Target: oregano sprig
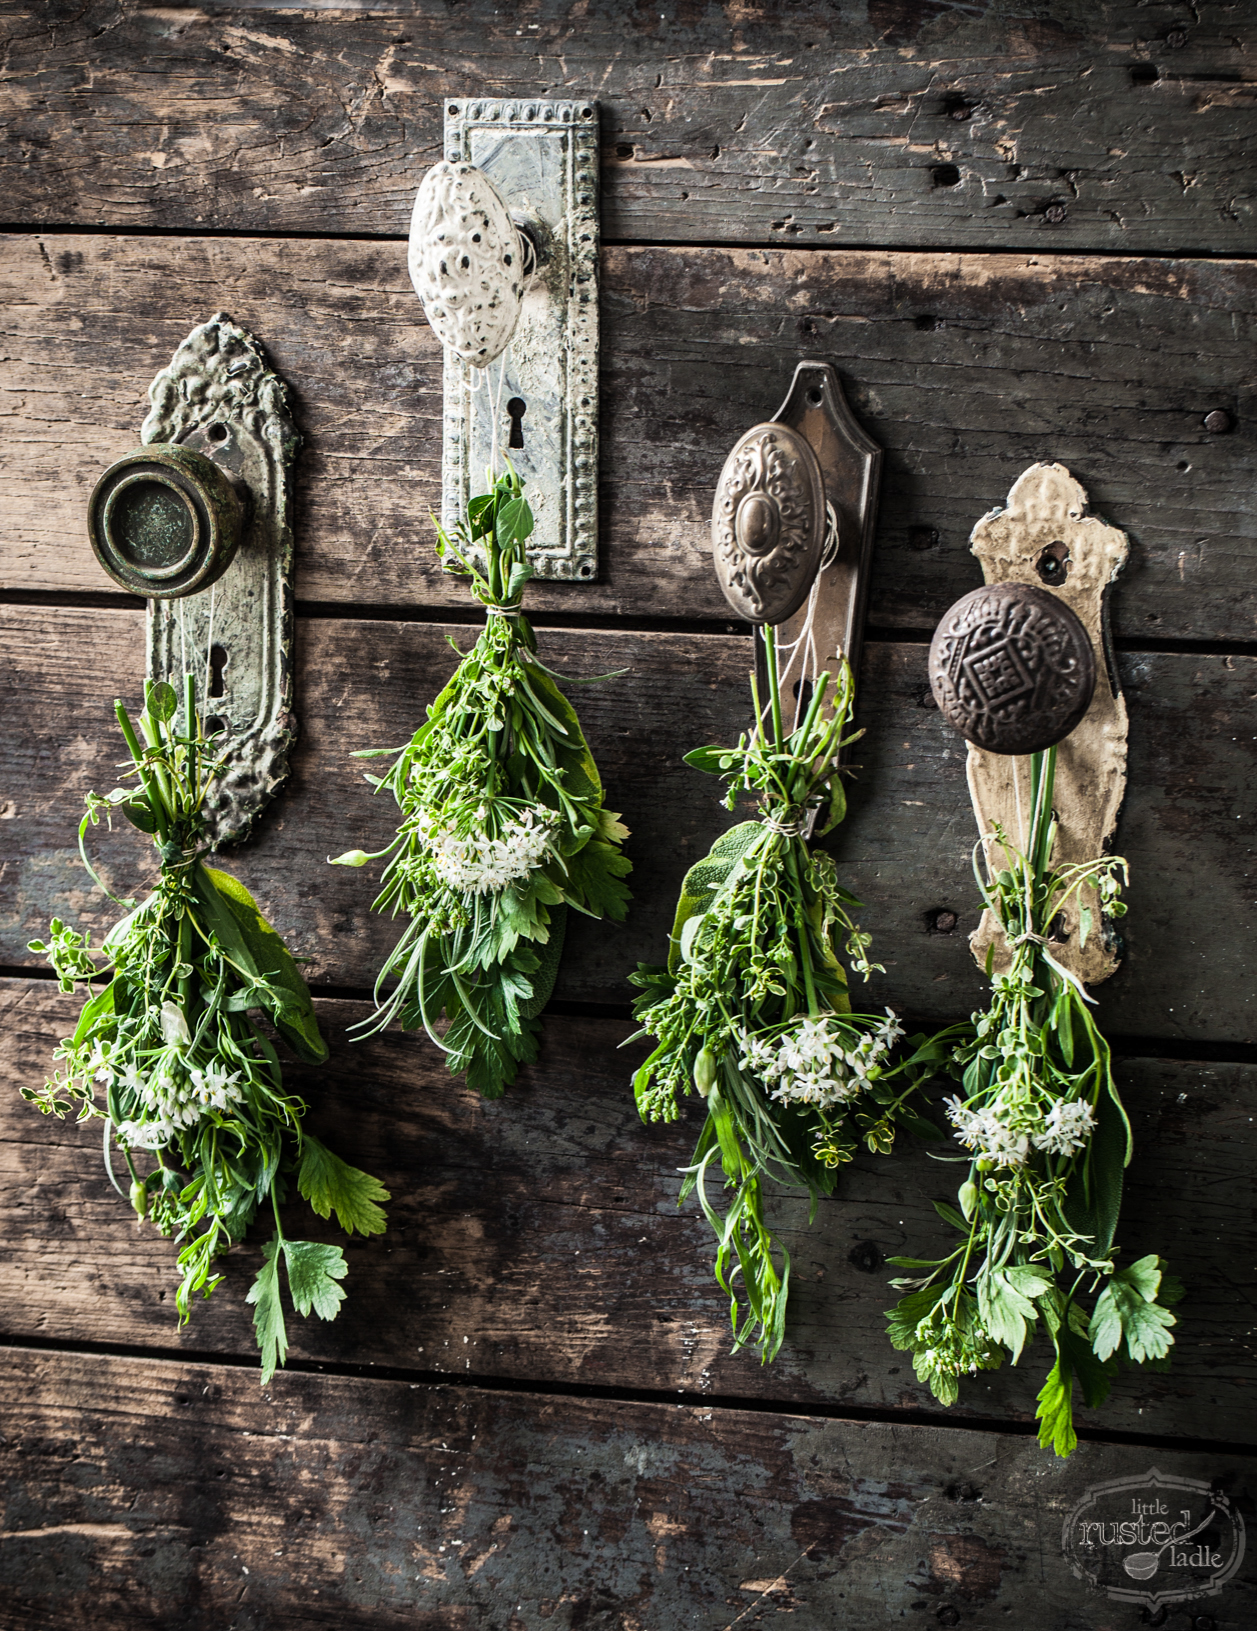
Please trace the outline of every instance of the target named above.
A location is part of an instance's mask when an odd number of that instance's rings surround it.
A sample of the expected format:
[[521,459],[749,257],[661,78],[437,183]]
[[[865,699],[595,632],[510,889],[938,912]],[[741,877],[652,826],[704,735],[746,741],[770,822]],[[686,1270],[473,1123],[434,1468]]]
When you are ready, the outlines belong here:
[[[1077,1444],[1071,1402],[1076,1382],[1088,1407],[1103,1404],[1120,1364],[1164,1364],[1174,1340],[1172,1307],[1183,1291],[1155,1254],[1121,1267],[1116,1243],[1123,1175],[1132,1153],[1132,1132],[1113,1077],[1110,1049],[1092,1016],[1092,999],[1052,952],[1052,925],[1088,882],[1097,887],[1103,913],[1114,919],[1126,911],[1119,895],[1127,863],[1115,855],[1063,866],[1051,861],[1057,826],[1052,810],[1056,749],[1031,756],[1032,820],[1024,851],[999,826],[974,848],[974,871],[983,900],[1001,926],[1010,953],[1007,968],[993,974],[994,946],[988,956],[992,1002],[973,1018],[947,1067],[963,1088],[946,1103],[955,1138],[969,1153],[956,1207],[935,1202],[938,1213],[960,1234],[957,1246],[943,1259],[890,1258],[897,1267],[927,1272],[892,1282],[907,1293],[889,1315],[893,1345],[911,1351],[917,1375],[945,1405],[956,1401],[962,1376],[1016,1362],[1043,1322],[1055,1360],[1038,1397],[1040,1443],[1067,1457]],[[1080,943],[1096,930],[1089,908],[1079,906]]]
[[[704,1101],[706,1117],[678,1201],[695,1194],[717,1239],[715,1277],[729,1297],[735,1350],[754,1340],[764,1362],[777,1355],[784,1337],[791,1262],[764,1218],[764,1179],[808,1192],[813,1204],[835,1189],[837,1171],[864,1144],[872,1151],[889,1152],[900,1127],[937,1140],[939,1132],[910,1102],[947,1052],[946,1041],[917,1035],[903,1049],[897,1017],[852,1013],[841,951],[867,980],[869,939],[850,914],[860,904],[839,884],[834,860],[804,837],[813,813],[821,817],[820,836],[842,821],[846,808],[837,755],[859,734],[849,732],[853,688],[848,664],[818,677],[802,721],[788,734],[784,728],[773,630],[765,630],[770,697],[765,710],[751,678],[757,726],[733,748],[703,747],[685,756],[688,764],[727,778],[727,807],[748,791],[761,800],[762,816],[725,832],[683,881],[665,966],[642,965],[630,979],[643,990],[634,1014],[658,1044],[633,1079],[638,1108],[643,1120],[674,1120],[683,1094],[697,1093]],[[730,1196],[723,1208],[710,1192],[716,1167]]]
[[366,780],[393,795],[403,816],[394,839],[374,855],[355,849],[335,858],[336,865],[359,866],[387,857],[375,910],[408,920],[375,985],[376,1012],[362,1029],[368,1034],[398,1019],[405,1030],[423,1027],[456,1072],[487,1097],[498,1097],[537,1051],[538,1016],[555,984],[568,908],[595,918],[623,919],[630,897],[623,880],[632,867],[619,849],[629,831],[605,805],[602,784],[575,711],[538,655],[537,640],[522,610],[523,589],[535,572],[524,551],[534,523],[517,474],[509,469],[473,500],[452,534],[438,525],[437,552],[446,570],[464,577],[488,613],[484,631],[427,712],[427,719],[404,749],[364,750],[358,757],[397,756],[386,774]]
[[[147,683],[138,732],[120,700],[114,708],[129,754],[130,785],[88,797],[78,839],[85,864],[98,886],[128,911],[94,953],[86,937],[54,918],[48,942],[31,942],[31,949],[47,956],[67,993],[84,984],[90,991],[74,1032],[55,1051],[62,1064],[41,1088],[22,1088],[22,1096],[46,1114],[102,1120],[106,1171],[119,1192],[110,1152],[117,1149],[130,1177],[129,1199],[137,1215],[180,1244],[176,1304],[181,1324],[189,1320],[193,1296],[209,1297],[224,1279],[214,1268],[269,1203],[275,1230],[250,1293],[266,1384],[288,1353],[279,1264],[283,1259],[291,1300],[299,1314],[335,1318],[348,1265],[339,1247],[288,1239],[278,1214],[291,1180],[323,1218],[334,1209],[345,1232],[381,1233],[388,1192],[371,1176],[347,1164],[303,1130],[304,1102],[284,1091],[279,1053],[252,1016],[261,1013],[302,1060],[319,1065],[328,1058],[307,987],[285,946],[239,881],[207,864],[202,807],[208,784],[223,768],[197,716],[193,676],[184,683],[183,730],[177,725],[178,697],[166,682]],[[151,838],[159,853],[159,876],[143,902],[112,897],[86,853],[87,828],[118,814]]]

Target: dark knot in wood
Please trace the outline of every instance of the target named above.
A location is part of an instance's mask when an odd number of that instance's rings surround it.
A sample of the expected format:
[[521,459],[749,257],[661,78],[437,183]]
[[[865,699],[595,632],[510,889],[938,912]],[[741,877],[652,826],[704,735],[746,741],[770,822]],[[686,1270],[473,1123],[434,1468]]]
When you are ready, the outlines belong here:
[[1091,642],[1082,621],[1060,598],[1034,585],[1003,583],[974,590],[955,603],[939,623],[932,642],[929,661],[931,688],[943,715],[969,742],[995,753],[1013,755],[1042,751],[1063,739],[1080,723],[1090,704],[1096,683],[1096,664]]

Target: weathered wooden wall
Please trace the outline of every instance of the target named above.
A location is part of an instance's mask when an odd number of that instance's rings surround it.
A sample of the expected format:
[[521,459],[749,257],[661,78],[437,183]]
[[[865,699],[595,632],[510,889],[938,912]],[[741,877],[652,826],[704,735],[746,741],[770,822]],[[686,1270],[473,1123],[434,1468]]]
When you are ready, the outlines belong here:
[[[1254,234],[1257,11],[1248,1],[646,0],[390,0],[361,7],[6,0],[0,150],[0,1337],[0,1621],[9,1626],[702,1627],[1138,1626],[1139,1615],[1077,1582],[1060,1552],[1061,1517],[1089,1484],[1151,1468],[1219,1482],[1253,1513],[1257,1109],[1251,825],[1257,719],[1257,269]],[[1138,1136],[1123,1238],[1169,1257],[1190,1285],[1172,1370],[1123,1378],[1068,1465],[1039,1450],[1030,1429],[1040,1356],[976,1381],[943,1413],[883,1338],[888,1256],[939,1239],[940,1171],[923,1151],[856,1163],[811,1229],[796,1202],[773,1203],[797,1266],[786,1349],[772,1368],[731,1355],[704,1224],[672,1200],[695,1125],[641,1128],[630,1101],[626,970],[660,952],[680,875],[731,818],[680,752],[742,728],[751,641],[717,594],[705,544],[712,483],[736,435],[775,409],[799,356],[831,360],[886,460],[851,812],[833,848],[888,969],[867,990],[925,1020],[967,1013],[983,991],[964,939],[976,920],[962,751],[929,702],[924,656],[938,613],[979,578],[967,533],[1033,459],[1064,461],[1134,545],[1113,617],[1132,723],[1130,792],[1118,840],[1133,867],[1126,964],[1099,996]],[[290,785],[234,865],[308,966],[333,1054],[325,1071],[292,1070],[321,1130],[393,1191],[388,1235],[350,1246],[349,1298],[336,1324],[294,1322],[290,1368],[259,1393],[245,1295],[258,1250],[240,1248],[214,1301],[176,1328],[172,1247],[134,1221],[104,1181],[91,1131],[45,1123],[19,1101],[76,1011],[25,944],[54,913],[99,933],[111,921],[74,848],[82,792],[112,783],[111,699],[139,689],[143,611],[97,572],[83,537],[84,501],[103,465],[135,444],[147,384],[191,326],[222,307],[259,336],[292,389],[306,444],[298,471],[298,697],[303,730]],[[472,92],[598,96],[603,144],[601,580],[534,588],[547,659],[566,672],[629,671],[579,698],[592,746],[633,831],[635,908],[625,926],[574,928],[539,1062],[497,1106],[455,1085],[423,1038],[345,1039],[390,935],[368,912],[369,883],[324,858],[389,831],[349,753],[404,738],[474,632],[463,593],[435,570],[426,515],[439,483],[440,355],[406,277],[404,236],[418,176],[438,153],[443,99]],[[1248,1627],[1257,1608],[1251,1565],[1214,1600],[1174,1608],[1150,1624]],[[108,876],[133,888],[143,850],[127,832],[98,838]]]

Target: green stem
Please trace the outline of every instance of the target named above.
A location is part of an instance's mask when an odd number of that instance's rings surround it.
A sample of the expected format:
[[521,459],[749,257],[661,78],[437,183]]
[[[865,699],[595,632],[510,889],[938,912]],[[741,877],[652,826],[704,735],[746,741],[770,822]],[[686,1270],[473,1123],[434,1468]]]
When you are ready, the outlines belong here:
[[762,626],[768,676],[775,752],[781,753],[783,748],[783,723],[780,690],[780,679],[778,670],[775,629],[772,625],[766,624]]
[[167,814],[165,805],[150,779],[145,762],[144,752],[121,699],[115,699],[115,712],[120,728],[136,766],[140,781],[153,814],[159,839],[164,845],[167,837]]

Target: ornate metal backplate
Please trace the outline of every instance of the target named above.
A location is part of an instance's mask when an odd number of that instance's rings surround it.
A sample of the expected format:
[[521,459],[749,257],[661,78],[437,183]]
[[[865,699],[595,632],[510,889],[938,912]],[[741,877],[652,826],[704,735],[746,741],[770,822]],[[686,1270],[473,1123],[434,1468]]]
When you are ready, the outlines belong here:
[[[1058,599],[1077,615],[1085,629],[1096,660],[1096,685],[1084,718],[1058,747],[1054,802],[1059,825],[1053,859],[1057,863],[1086,862],[1110,849],[1125,791],[1127,720],[1108,633],[1107,593],[1128,557],[1126,534],[1089,513],[1086,490],[1060,464],[1042,463],[1029,467],[1013,485],[1004,508],[993,510],[977,524],[970,540],[989,584],[1033,585]],[[1019,842],[1029,814],[1029,762],[969,745],[968,782],[980,834],[991,833],[998,821]],[[1120,962],[1121,945],[1111,922],[1102,918],[1096,891],[1087,888],[1065,909],[1061,940],[1052,942],[1052,955],[1081,980],[1093,984],[1110,976]],[[977,963],[985,965],[988,949],[995,942],[994,968],[1003,970],[1010,958],[993,916],[986,912],[970,941]],[[1079,947],[1079,907],[1087,906],[1100,930]]]
[[1023,755],[1045,750],[1067,736],[1084,717],[1095,689],[1096,666],[1091,644],[1080,618],[1061,600],[1044,589],[1026,584],[1002,583],[974,590],[954,604],[939,623],[930,649],[929,668],[932,689],[942,714],[969,742],[1000,755]]
[[291,464],[301,439],[290,418],[284,385],[269,367],[259,343],[220,312],[190,334],[150,387],[151,410],[140,431],[144,443],[175,443],[206,456],[248,490],[253,505],[234,561],[213,587],[175,600],[149,600],[147,636],[149,676],[171,681],[181,695],[180,676],[190,667],[198,676],[198,692],[204,713],[224,727],[221,752],[230,768],[207,798],[208,835],[218,844],[241,839],[287,776],[289,750],[298,729],[292,711],[293,594],[292,589]]
[[447,348],[445,352],[442,518],[448,528],[456,523],[474,492],[479,492],[495,441],[523,478],[537,524],[527,552],[539,578],[588,582],[597,574],[598,394],[598,116],[592,101],[469,99],[446,103],[445,156],[447,163],[469,162],[490,177],[514,216],[532,234],[537,266],[524,292],[499,388],[497,365],[486,376]]
[[770,422],[752,428],[736,443],[723,468],[713,504],[712,533],[715,570],[725,596],[738,615],[755,624],[780,624],[805,601],[819,566],[825,535],[825,490],[817,458],[806,440],[787,426]]

